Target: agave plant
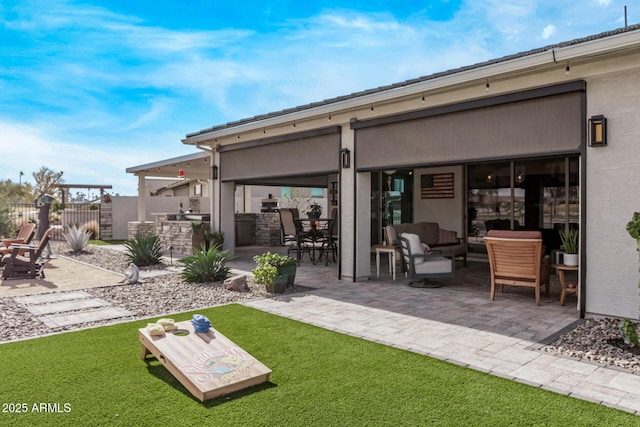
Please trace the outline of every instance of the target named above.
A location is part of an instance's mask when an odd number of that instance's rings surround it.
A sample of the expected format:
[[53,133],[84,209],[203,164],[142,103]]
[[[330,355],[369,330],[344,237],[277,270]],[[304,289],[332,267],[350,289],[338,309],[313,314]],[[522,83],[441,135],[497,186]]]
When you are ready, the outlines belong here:
[[182,275],[187,282],[198,283],[204,283],[221,281],[227,278],[229,273],[230,268],[225,264],[232,258],[227,251],[220,250],[220,245],[215,245],[207,249],[193,249],[193,255],[182,258],[180,262],[184,264],[184,269]]
[[89,241],[92,234],[91,232],[83,228],[72,225],[68,227],[66,231],[63,234],[65,239],[70,246],[74,253],[78,253],[84,249],[87,245]]
[[140,267],[154,265],[160,263],[163,253],[158,236],[154,234],[149,234],[147,235],[139,235],[125,242],[126,254],[130,262]]

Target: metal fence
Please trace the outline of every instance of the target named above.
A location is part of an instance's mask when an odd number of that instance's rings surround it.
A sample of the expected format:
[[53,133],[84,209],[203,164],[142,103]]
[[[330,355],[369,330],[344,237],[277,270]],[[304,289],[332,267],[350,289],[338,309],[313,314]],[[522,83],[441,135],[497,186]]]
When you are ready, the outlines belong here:
[[[52,236],[53,240],[64,240],[63,233],[66,226],[81,226],[94,232],[94,238],[99,237],[100,223],[100,204],[67,204],[64,209],[52,206],[49,215],[50,226],[54,228]],[[9,214],[13,220],[16,229],[27,223],[32,222],[38,224],[39,208],[36,208],[34,204],[9,204]]]

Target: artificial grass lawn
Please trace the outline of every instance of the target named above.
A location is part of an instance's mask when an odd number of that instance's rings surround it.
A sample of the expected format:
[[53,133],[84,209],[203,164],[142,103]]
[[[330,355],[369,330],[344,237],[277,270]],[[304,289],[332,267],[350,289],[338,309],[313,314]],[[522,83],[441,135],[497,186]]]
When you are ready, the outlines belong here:
[[89,243],[94,244],[99,246],[110,245],[115,245],[122,244],[126,242],[126,240],[90,240]]
[[[631,414],[499,378],[416,354],[329,331],[238,305],[229,305],[197,311],[212,320],[213,326],[274,371],[270,382],[204,403],[198,401],[155,359],[141,360],[137,329],[145,326],[148,321],[139,321],[0,345],[0,397],[3,404],[0,425],[48,425],[205,426],[332,426],[521,425],[525,426],[544,425],[638,425],[638,418]],[[32,411],[41,403],[58,404],[61,412],[70,407],[70,412],[50,413]],[[27,404],[27,413],[7,413],[8,404]],[[191,312],[174,315],[176,321],[191,319]]]

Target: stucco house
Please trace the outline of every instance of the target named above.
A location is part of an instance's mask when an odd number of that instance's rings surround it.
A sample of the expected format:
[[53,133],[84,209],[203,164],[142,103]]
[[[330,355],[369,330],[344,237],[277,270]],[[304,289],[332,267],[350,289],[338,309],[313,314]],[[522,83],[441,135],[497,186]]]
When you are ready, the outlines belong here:
[[216,173],[209,176],[213,227],[226,233],[228,249],[233,250],[235,188],[239,185],[335,186],[338,192],[340,257],[337,274],[341,280],[366,280],[371,273],[370,246],[381,241],[384,225],[403,222],[433,221],[465,238],[470,252],[482,257],[482,237],[488,225],[498,220],[512,228],[548,230],[571,226],[580,229],[580,315],[608,315],[638,318],[638,256],[635,242],[628,235],[624,226],[640,208],[640,192],[633,189],[640,176],[640,25],[636,25],[390,85],[207,128],[187,135],[183,142],[205,150]]

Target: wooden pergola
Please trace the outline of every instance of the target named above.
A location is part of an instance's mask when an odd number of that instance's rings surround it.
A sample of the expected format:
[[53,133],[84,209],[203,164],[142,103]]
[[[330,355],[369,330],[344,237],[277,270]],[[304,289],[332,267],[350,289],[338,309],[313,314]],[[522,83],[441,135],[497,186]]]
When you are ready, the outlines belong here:
[[73,189],[89,189],[87,190],[96,189],[100,189],[100,200],[104,200],[104,189],[112,189],[112,185],[102,185],[80,184],[58,184],[56,185],[60,190],[62,203],[62,207],[64,210],[66,197],[65,196],[67,191]]

